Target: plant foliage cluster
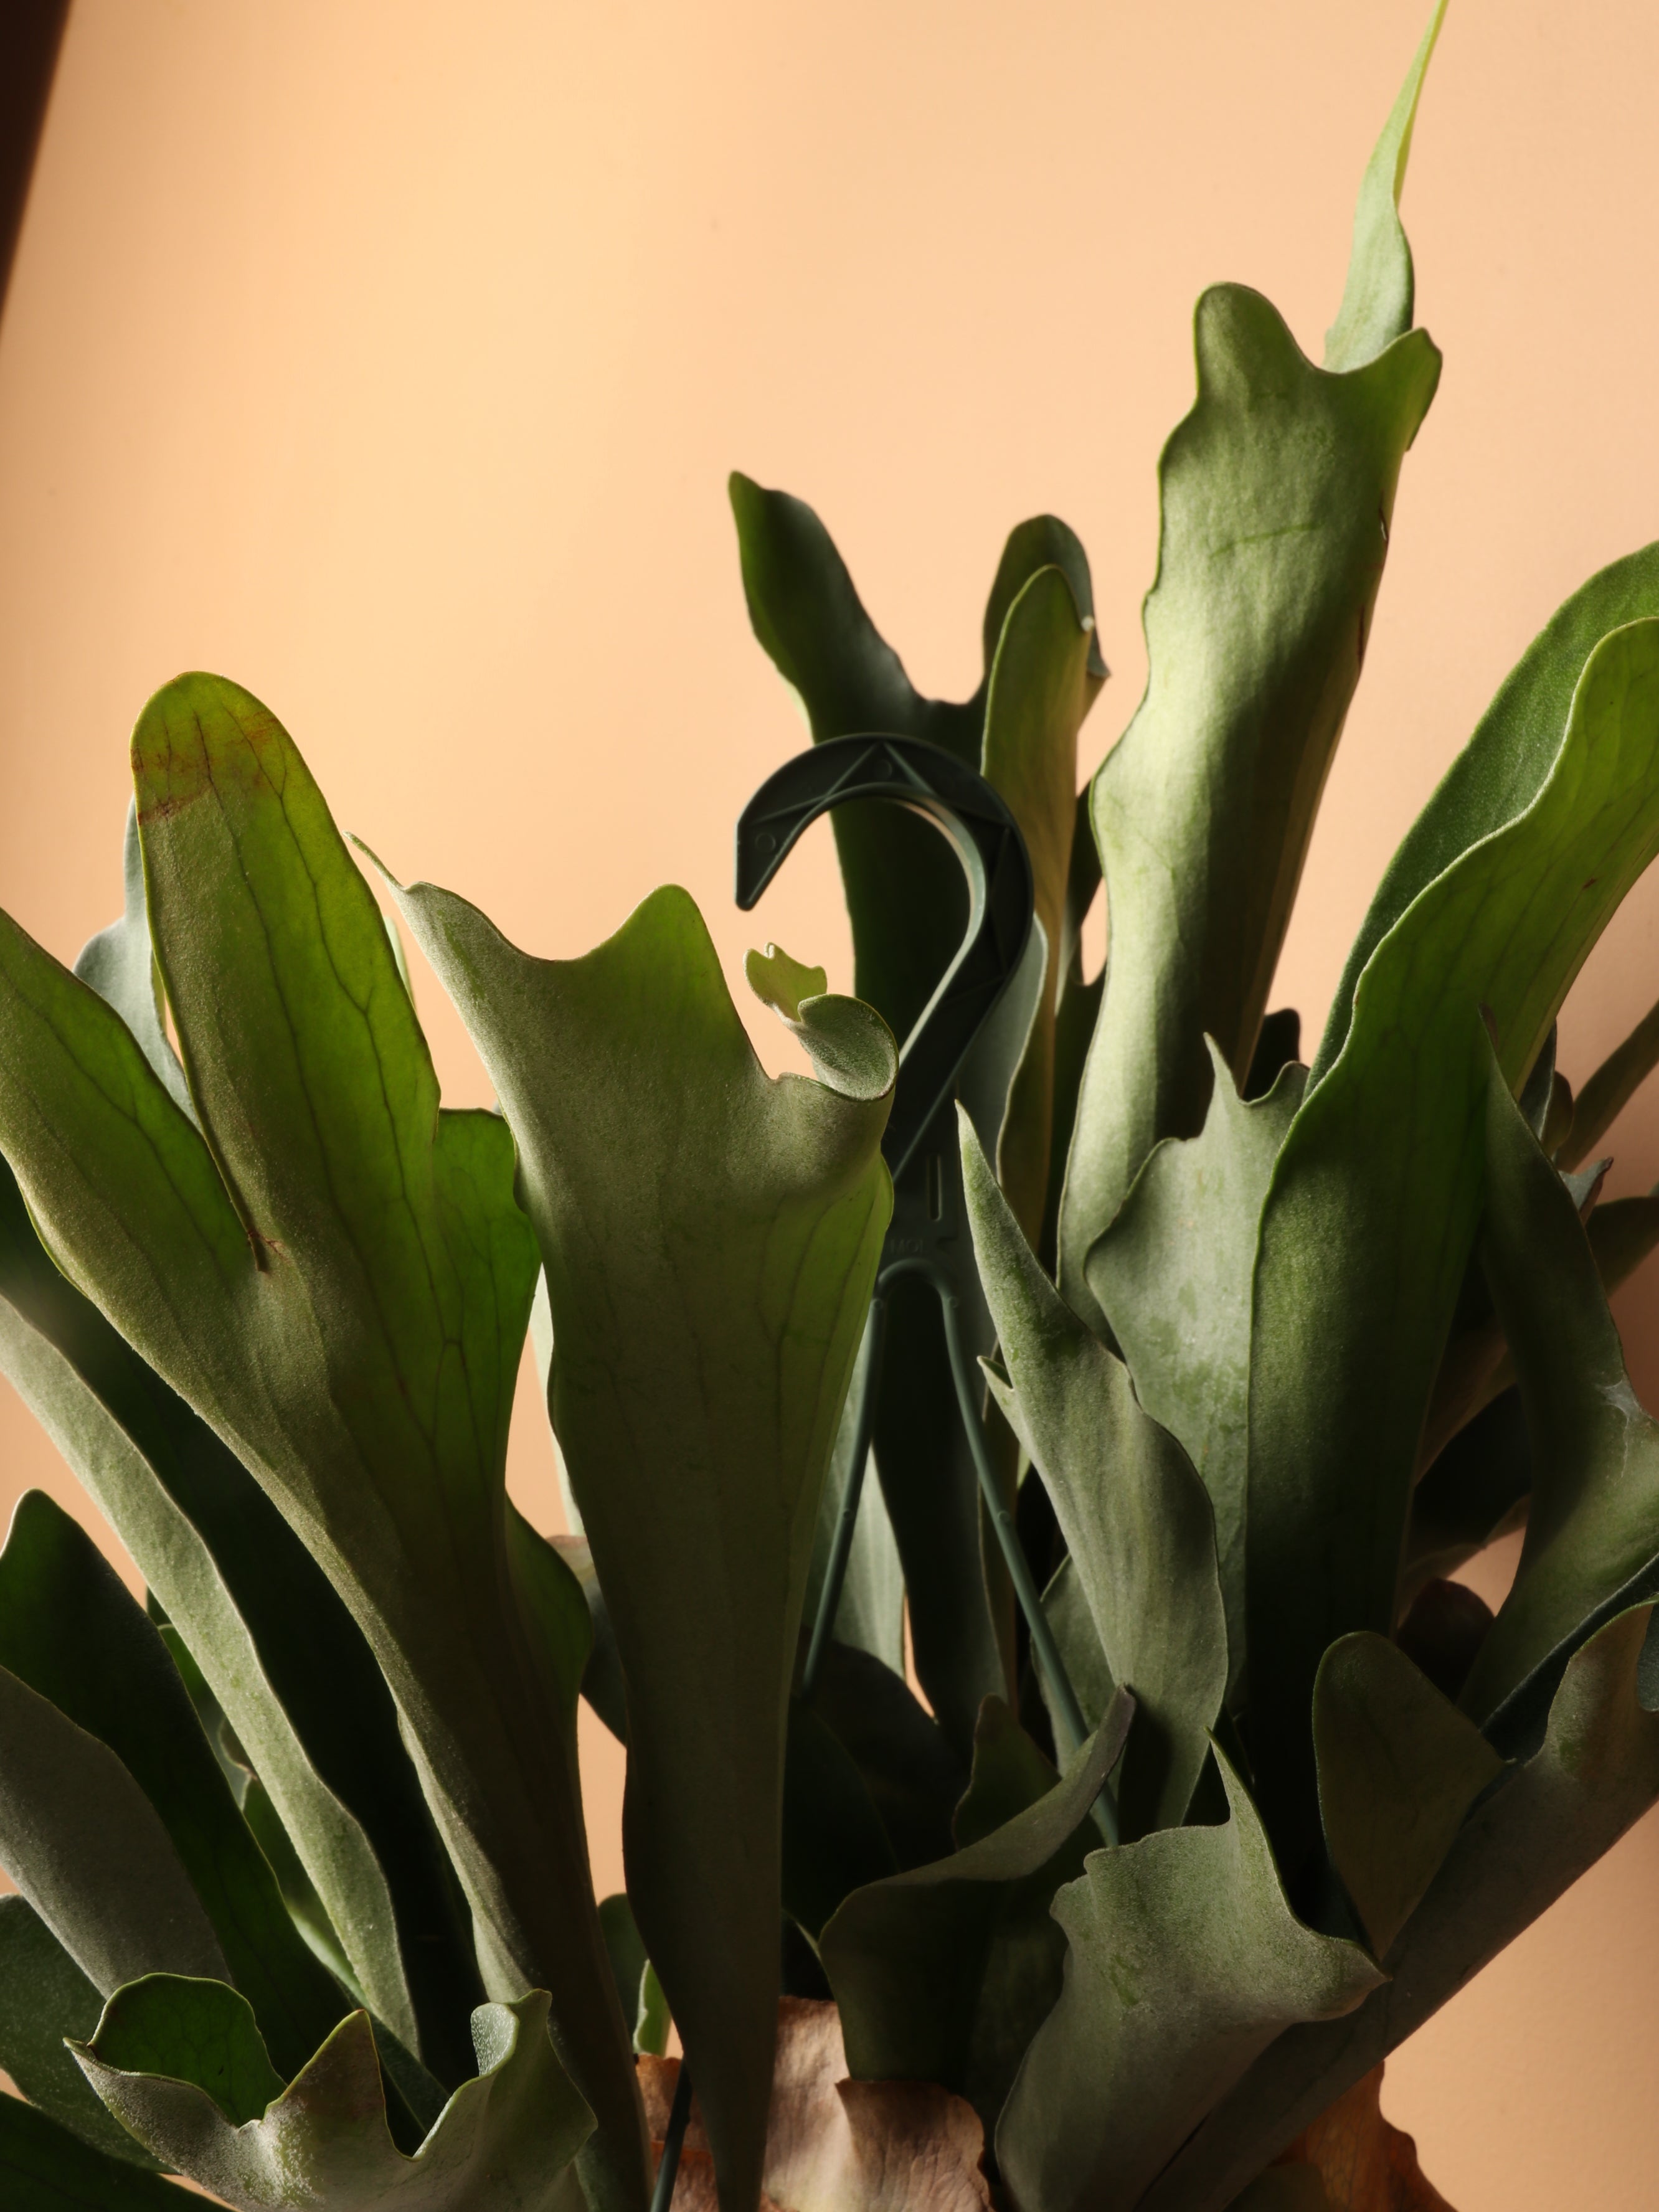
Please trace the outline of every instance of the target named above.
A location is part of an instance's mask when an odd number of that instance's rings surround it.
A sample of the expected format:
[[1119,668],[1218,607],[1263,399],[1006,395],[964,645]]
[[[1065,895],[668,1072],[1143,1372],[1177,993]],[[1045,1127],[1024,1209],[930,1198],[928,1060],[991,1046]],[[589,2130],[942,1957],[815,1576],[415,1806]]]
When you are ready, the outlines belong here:
[[[695,905],[666,888],[583,958],[532,957],[453,893],[380,879],[481,1051],[500,1110],[444,1109],[394,929],[283,726],[234,684],[189,675],[152,700],[135,732],[124,913],[67,969],[0,916],[0,1358],[139,1568],[146,1606],[44,1494],[22,1498],[0,1559],[0,2173],[9,2207],[170,2207],[185,2173],[237,2207],[643,2212],[678,2028],[698,2096],[683,2180],[731,2211],[1006,2203],[1020,2212],[1197,2212],[1336,2204],[1316,2162],[1270,2163],[1659,1798],[1659,1431],[1632,1393],[1606,1297],[1659,1240],[1659,1198],[1600,1202],[1603,1133],[1659,1052],[1653,1018],[1575,1095],[1553,1060],[1556,1013],[1600,933],[1659,848],[1659,546],[1594,576],[1523,654],[1383,876],[1310,1064],[1267,994],[1380,588],[1400,471],[1437,386],[1396,205],[1436,18],[1363,181],[1346,295],[1317,368],[1261,296],[1224,285],[1198,304],[1196,404],[1166,446],[1145,700],[1079,802],[1078,734],[1103,679],[1083,549],[1049,517],[1012,535],[985,615],[983,684],[961,705],[918,696],[811,509],[738,477],[732,489],[751,620],[820,739],[871,731],[930,741],[981,771],[1014,813],[1032,864],[1041,959],[1017,1024],[990,1028],[962,1073],[963,1238],[977,1256],[984,1438],[1085,1722],[1074,1741],[988,1538],[936,1300],[897,1285],[873,1405],[874,1457],[824,1667],[802,1695],[801,1662],[852,1469],[864,1330],[892,1198],[881,1144],[899,1057],[963,932],[963,888],[932,826],[873,802],[837,814],[859,997],[775,952],[749,968],[816,1071],[773,1081],[757,1066]],[[526,1331],[540,1354],[576,1534],[549,1540],[506,1498],[507,1417]],[[592,1894],[575,1741],[580,1697],[627,1743],[626,1898]],[[1450,1575],[1524,1522],[1520,1570],[1496,1618]],[[1104,873],[1110,960],[1088,980],[1080,932]]]

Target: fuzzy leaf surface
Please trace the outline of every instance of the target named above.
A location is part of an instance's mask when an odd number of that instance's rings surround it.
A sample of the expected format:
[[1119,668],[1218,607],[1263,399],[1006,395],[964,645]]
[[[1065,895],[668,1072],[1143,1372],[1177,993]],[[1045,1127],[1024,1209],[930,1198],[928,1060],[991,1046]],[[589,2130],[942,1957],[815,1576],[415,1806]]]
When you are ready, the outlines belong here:
[[1260,1220],[1273,1165],[1302,1095],[1306,1072],[1289,1066],[1261,1100],[1243,1101],[1212,1042],[1213,1086],[1203,1129],[1196,1138],[1163,1139],[1148,1158],[1115,1222],[1090,1249],[1084,1273],[1130,1371],[1139,1403],[1180,1442],[1211,1495],[1227,1626],[1231,1689],[1241,1678],[1244,1656],[1244,1574],[1251,1297]]
[[[779,1840],[787,1708],[822,1486],[859,1343],[891,1200],[879,1146],[897,1061],[890,1033],[871,1009],[846,1090],[848,1000],[836,1001],[837,1057],[819,1056],[830,1081],[765,1076],[742,1029],[701,915],[683,890],[656,891],[612,939],[578,961],[539,961],[516,950],[465,901],[426,884],[398,893],[403,912],[477,1044],[519,1146],[522,1185],[542,1248],[554,1330],[551,1413],[616,1638],[626,1690],[629,1756],[623,1821],[629,1898],[693,2066],[728,2212],[751,2205],[759,2180],[775,2020],[781,1879]],[[806,994],[796,1008],[804,1024],[832,1002]]]
[[1571,1651],[1600,1623],[1659,1590],[1659,1427],[1637,1401],[1587,1237],[1570,1193],[1540,1148],[1494,1067],[1486,1094],[1486,1200],[1480,1247],[1485,1269],[1515,1362],[1531,1450],[1533,1480],[1526,1536],[1514,1583],[1481,1648],[1461,1699],[1464,1711],[1506,1745],[1534,1719],[1540,1725]]
[[1332,1859],[1376,1957],[1385,1956],[1438,1870],[1471,1806],[1503,1770],[1504,1762],[1467,1718],[1431,1684],[1398,1647],[1382,1637],[1362,1632],[1339,1640],[1325,1656],[1316,1682],[1313,1723],[1323,1827]]
[[[1039,921],[1048,949],[1057,946],[1074,819],[1076,728],[1106,675],[1095,648],[1088,560],[1074,534],[1051,516],[1033,519],[1012,532],[989,596],[982,628],[983,682],[962,704],[923,699],[860,603],[851,576],[820,520],[805,503],[733,476],[731,489],[750,614],[757,638],[805,708],[814,741],[866,730],[911,735],[938,744],[988,775],[1015,811],[1034,862]],[[1012,1607],[996,1564],[983,1567],[979,1498],[972,1462],[962,1436],[936,1299],[922,1285],[902,1281],[894,1290],[875,1429],[875,1456],[903,1570],[917,1678],[958,1754],[966,1759],[981,1699],[1006,1692]],[[939,830],[892,804],[863,802],[836,809],[832,819],[854,941],[854,988],[905,1039],[959,945],[968,912],[963,872]],[[994,1127],[982,1132],[994,1158],[1005,1137],[1018,1206],[1033,1238],[1040,1233],[1042,1194],[1035,1179],[1053,1130],[1055,963],[1037,977],[1036,1019],[1012,1039],[982,1035],[981,1047],[1001,1061]],[[1006,1029],[1012,1017],[1012,989],[990,1028]]]
[[1586,663],[1550,771],[1526,811],[1456,860],[1412,903],[1373,956],[1357,991],[1353,1022],[1340,1060],[1306,1097],[1280,1152],[1263,1216],[1255,1294],[1249,1406],[1247,1595],[1253,1758],[1265,1813],[1293,1881],[1316,1850],[1317,1814],[1310,1720],[1314,1679],[1322,1653],[1339,1636],[1360,1629],[1391,1632],[1405,1522],[1421,1432],[1481,1207],[1490,1048],[1478,1009],[1489,1010],[1504,1081],[1516,1091],[1532,1066],[1570,985],[1620,901],[1659,848],[1659,621],[1641,621],[1604,638]]
[[627,2045],[592,1901],[578,1790],[561,1712],[544,1698],[525,1624],[505,1602],[504,1457],[513,1387],[536,1273],[535,1237],[513,1198],[514,1142],[494,1115],[439,1112],[436,1079],[380,914],[292,740],[260,703],[223,679],[191,675],[156,695],[134,733],[134,763],[150,926],[202,1132],[174,1105],[118,1016],[9,922],[0,927],[0,1143],[56,1258],[141,1354],[230,1442],[305,1540],[362,1628],[406,1719],[423,1787],[472,1904],[493,1989],[549,1988],[559,2048],[599,2118],[585,2166],[608,2212],[642,2203],[645,2149]]
[[479,2074],[456,2090],[413,2157],[398,2151],[388,2130],[378,2062],[368,2016],[359,2010],[343,2021],[285,2091],[265,2056],[250,2015],[233,1992],[215,1984],[155,1979],[117,1993],[91,2041],[76,2052],[87,2075],[113,2112],[170,2167],[189,2174],[242,2212],[300,2203],[319,2212],[579,2212],[582,2199],[571,2163],[592,2129],[592,2116],[556,2060],[547,2031],[546,1993],[478,2008],[471,2022]]
[[1138,1712],[1117,1793],[1125,1835],[1177,1824],[1186,1814],[1226,1686],[1229,1659],[1211,1500],[1181,1445],[1138,1402],[1127,1367],[1085,1327],[1055,1291],[1027,1245],[970,1130],[963,1127],[963,1176],[981,1279],[999,1334],[1008,1381],[991,1373],[992,1393],[1036,1465],[1048,1487],[1114,1682],[1134,1692]]
[[1436,391],[1440,356],[1424,332],[1411,329],[1410,262],[1394,210],[1430,39],[1418,60],[1363,188],[1344,302],[1324,370],[1306,360],[1275,308],[1239,285],[1211,289],[1196,307],[1197,399],[1161,456],[1159,568],[1144,610],[1150,674],[1141,708],[1095,779],[1091,804],[1110,910],[1111,966],[1079,1096],[1060,1232],[1062,1288],[1080,1313],[1098,1321],[1084,1263],[1158,1139],[1198,1134],[1212,1083],[1205,1037],[1212,1038],[1240,1087],[1244,1083],[1323,786],[1363,661],[1386,552],[1400,468]]
[[1313,1932],[1295,1918],[1284,1894],[1267,1838],[1247,1793],[1224,1760],[1220,1763],[1231,1814],[1225,1825],[1170,1830],[1090,1857],[1082,1879],[1060,1892],[1053,1909],[1069,1943],[1063,1992],[1029,2049],[996,2134],[1000,2168],[1022,2212],[1129,2212],[1195,2125],[1285,2026],[1349,2013],[1382,1978],[1359,1947]]

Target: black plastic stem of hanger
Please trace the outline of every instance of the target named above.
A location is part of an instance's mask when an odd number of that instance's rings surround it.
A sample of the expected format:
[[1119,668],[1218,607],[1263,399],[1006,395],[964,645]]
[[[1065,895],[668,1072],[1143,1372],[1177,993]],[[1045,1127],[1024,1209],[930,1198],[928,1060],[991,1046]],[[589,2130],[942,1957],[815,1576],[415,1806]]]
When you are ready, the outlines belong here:
[[[757,792],[739,817],[736,836],[736,900],[740,909],[752,909],[805,830],[827,811],[854,800],[887,799],[925,817],[946,837],[963,868],[970,904],[963,940],[901,1048],[894,1100],[882,1146],[895,1187],[893,1212],[878,1269],[848,1479],[799,1687],[803,1700],[812,1697],[840,1601],[867,1465],[891,1285],[905,1274],[921,1276],[939,1296],[957,1408],[985,1502],[1049,1692],[1062,1759],[1069,1757],[1088,1734],[1013,1522],[991,1467],[962,1326],[962,1310],[981,1297],[963,1198],[955,1100],[962,1066],[1020,969],[1034,925],[1033,873],[1022,835],[1006,802],[982,775],[940,747],[910,737],[857,734],[824,741],[783,764]],[[1117,1841],[1115,1800],[1103,1790],[1096,1814],[1107,1842]]]
[[[961,1325],[963,1306],[981,1297],[963,1191],[955,1102],[962,1065],[1020,969],[1034,924],[1034,884],[1029,856],[1014,817],[990,783],[951,753],[922,739],[881,735],[851,735],[822,742],[780,767],[743,809],[736,830],[736,902],[741,910],[753,908],[807,827],[836,805],[884,799],[924,816],[947,838],[963,868],[970,899],[964,939],[901,1048],[895,1095],[882,1145],[894,1185],[894,1206],[872,1297],[851,1466],[798,1694],[811,1699],[830,1640],[845,1580],[870,1450],[892,1284],[908,1273],[922,1277],[938,1294],[957,1403],[985,1503],[1050,1693],[1059,1750],[1067,1759],[1088,1734],[1013,1522],[992,1468]],[[650,2211],[669,2212],[693,2093],[688,2063],[682,2057]],[[1104,1785],[1092,1814],[1107,1844],[1119,1841],[1115,1799]]]

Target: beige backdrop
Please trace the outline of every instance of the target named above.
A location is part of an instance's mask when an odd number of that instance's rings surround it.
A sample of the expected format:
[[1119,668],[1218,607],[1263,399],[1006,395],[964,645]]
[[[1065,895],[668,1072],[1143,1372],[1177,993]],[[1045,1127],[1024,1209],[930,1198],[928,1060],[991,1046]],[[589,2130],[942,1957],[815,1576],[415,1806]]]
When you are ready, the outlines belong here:
[[[149,690],[185,665],[234,673],[289,722],[337,809],[398,870],[477,896],[514,939],[546,953],[585,949],[665,877],[697,895],[734,976],[751,927],[729,906],[729,825],[748,789],[800,739],[795,716],[746,631],[722,479],[732,465],[811,498],[838,535],[871,606],[926,686],[960,694],[974,683],[980,603],[1009,525],[1052,507],[1089,545],[1111,683],[1085,734],[1090,768],[1133,711],[1145,673],[1137,610],[1154,564],[1156,451],[1191,398],[1191,304],[1206,282],[1239,277],[1267,292],[1315,356],[1340,292],[1357,176],[1420,32],[1426,0],[76,0],[0,345],[0,898],[64,958],[116,908],[126,730]],[[1595,566],[1659,532],[1652,137],[1659,17],[1630,0],[1456,0],[1425,101],[1406,210],[1419,258],[1420,313],[1448,356],[1441,395],[1407,466],[1364,684],[1330,788],[1278,990],[1316,1024],[1375,877],[1507,665],[1558,601]],[[1659,1825],[1650,1822],[1397,2058],[1387,2097],[1459,2212],[1647,2207],[1659,2140],[1650,1993],[1659,1966]],[[1580,1078],[1659,992],[1659,894],[1640,891],[1613,930],[1564,1018],[1564,1064]],[[757,922],[847,981],[846,938],[822,830]],[[6,1398],[0,1505],[31,1482],[77,1502],[49,1448]],[[511,1480],[533,1514],[552,1515],[545,1429],[524,1393]],[[1638,1384],[1659,1403],[1659,1279],[1620,1302]],[[452,1102],[485,1095],[464,1038],[429,981],[422,999]],[[1620,1125],[1615,1192],[1659,1175],[1659,1099]],[[615,1885],[617,1763],[599,1745],[590,1778],[596,1863]]]

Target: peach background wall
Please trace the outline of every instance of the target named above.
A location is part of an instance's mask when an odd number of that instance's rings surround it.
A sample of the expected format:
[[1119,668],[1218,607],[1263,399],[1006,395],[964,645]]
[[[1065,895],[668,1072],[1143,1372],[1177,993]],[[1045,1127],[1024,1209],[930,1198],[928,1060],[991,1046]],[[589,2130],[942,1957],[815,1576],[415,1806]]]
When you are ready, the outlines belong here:
[[[1420,31],[1427,0],[1165,0],[1155,9],[1117,0],[76,0],[0,343],[0,899],[64,958],[116,908],[126,729],[149,690],[184,665],[235,674],[289,721],[346,823],[390,862],[478,897],[514,938],[546,953],[585,949],[665,877],[696,892],[732,973],[754,931],[729,906],[729,824],[752,784],[799,741],[793,710],[747,634],[722,483],[732,465],[817,502],[915,675],[944,693],[972,687],[981,601],[1008,526],[1046,507],[1067,517],[1089,545],[1111,683],[1084,736],[1091,768],[1133,711],[1145,672],[1137,611],[1155,556],[1157,447],[1191,398],[1190,307],[1207,281],[1236,276],[1267,291],[1315,355],[1340,293],[1354,185]],[[1370,886],[1399,836],[1525,640],[1592,567],[1659,533],[1659,415],[1652,405],[1659,15],[1624,0],[1455,0],[1424,105],[1407,203],[1424,319],[1448,356],[1441,395],[1407,466],[1364,689],[1331,786],[1278,991],[1316,1025]],[[1388,2100],[1459,2212],[1648,2206],[1659,2143],[1651,1995],[1659,1966],[1659,1826],[1650,1821],[1391,2064]],[[1659,890],[1632,898],[1567,1009],[1562,1058],[1580,1078],[1659,994]],[[756,922],[847,982],[847,938],[822,830]],[[78,1498],[10,1397],[0,1405],[0,1507],[31,1482]],[[1638,1388],[1659,1404],[1659,1267],[1620,1303]],[[1616,1134],[1615,1192],[1659,1176],[1659,1098],[1635,1105]],[[451,1101],[486,1095],[464,1037],[429,981],[422,997]],[[552,1514],[545,1430],[523,1394],[513,1486],[544,1521]],[[591,1779],[596,1861],[614,1884],[616,1761],[598,1746]]]

